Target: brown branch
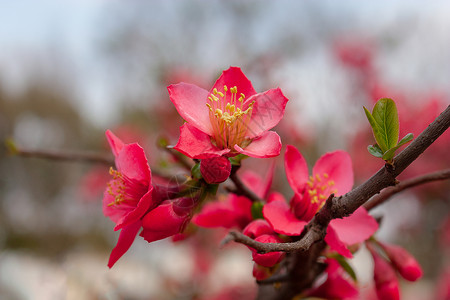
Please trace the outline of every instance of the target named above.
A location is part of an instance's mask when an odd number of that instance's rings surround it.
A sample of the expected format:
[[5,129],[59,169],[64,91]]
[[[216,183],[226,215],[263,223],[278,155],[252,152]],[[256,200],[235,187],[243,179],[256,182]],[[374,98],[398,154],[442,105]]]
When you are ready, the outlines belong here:
[[411,179],[405,180],[396,185],[392,187],[389,187],[383,190],[380,194],[376,195],[363,205],[366,210],[370,210],[379,205],[383,203],[387,200],[392,196],[406,189],[410,188],[430,182],[438,181],[443,180],[450,179],[450,169],[445,169],[447,170],[443,170],[415,177]]
[[384,188],[395,185],[397,176],[416,159],[441,135],[450,127],[450,105],[413,141],[413,142],[395,157],[393,164],[386,164],[375,174],[365,182],[348,193],[339,197],[330,197],[322,208],[305,227],[304,236],[298,241],[290,243],[259,243],[239,233],[234,232],[230,232],[230,234],[236,242],[242,243],[255,249],[261,253],[280,251],[289,252],[306,251],[316,242],[324,238],[327,226],[330,220],[337,218],[342,218],[350,215],[374,195],[380,193]]
[[114,165],[114,161],[112,157],[108,157],[108,155],[104,155],[96,153],[76,152],[60,152],[37,150],[27,150],[21,149],[16,147],[12,153],[24,157],[30,157],[46,159],[52,160],[67,161],[87,162],[94,163],[99,163],[104,164],[109,166]]
[[232,180],[236,188],[237,189],[229,190],[237,195],[241,195],[246,197],[252,201],[253,202],[263,202],[263,199],[262,199],[246,186],[237,175],[237,168],[236,170],[232,170],[232,171],[229,178]]

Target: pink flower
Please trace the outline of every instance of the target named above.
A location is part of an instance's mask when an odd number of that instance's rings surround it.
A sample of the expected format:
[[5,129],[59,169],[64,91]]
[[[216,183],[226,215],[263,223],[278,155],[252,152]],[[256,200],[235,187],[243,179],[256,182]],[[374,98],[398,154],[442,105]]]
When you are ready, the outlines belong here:
[[143,149],[137,143],[125,144],[110,131],[108,129],[106,136],[110,145],[115,158],[115,163],[118,170],[110,169],[110,173],[114,178],[109,182],[103,198],[103,213],[116,223],[114,230],[121,230],[119,238],[116,247],[112,250],[108,264],[110,268],[114,265],[117,260],[129,249],[135,238],[141,226],[141,220],[145,213],[153,206],[157,205],[152,196],[153,187],[151,183],[151,172]]
[[367,243],[367,247],[371,253],[374,261],[374,278],[376,289],[377,295],[380,300],[399,300],[400,298],[399,283],[395,271],[391,265],[384,259],[378,255],[371,245]]
[[180,127],[180,137],[175,149],[192,158],[202,159],[212,156],[234,156],[240,153],[254,157],[271,157],[279,155],[281,148],[280,137],[274,131],[267,131],[277,125],[283,116],[288,99],[284,96],[279,88],[269,90],[263,93],[256,93],[251,83],[238,67],[231,67],[222,73],[209,92],[192,84],[182,83],[171,85],[168,88],[170,98],[179,113],[187,123]]
[[354,281],[350,279],[343,269],[336,260],[332,259],[327,259],[326,262],[328,265],[326,270],[327,276],[326,281],[319,286],[308,292],[308,297],[316,297],[326,299],[346,300],[355,299],[359,299],[359,291]]
[[[236,227],[242,229],[253,220],[251,211],[252,201],[245,197],[230,193],[224,198],[219,198],[218,200],[210,202],[204,205],[201,211],[193,217],[192,222],[198,226],[209,228],[219,227],[230,228]],[[269,191],[272,182],[274,166],[273,164],[268,172],[268,176],[264,180],[257,174],[250,171],[247,171],[242,174],[242,179],[243,183],[254,191],[260,198],[265,199]]]
[[415,281],[422,277],[423,273],[422,268],[416,260],[410,253],[400,246],[384,244],[385,243],[379,243],[382,247],[393,265],[395,267],[402,277],[409,281]]
[[[288,181],[295,194],[288,205],[281,195],[264,206],[263,211],[264,216],[277,233],[293,236],[300,235],[304,227],[324,204],[329,195],[333,193],[337,196],[342,195],[350,191],[353,185],[353,173],[351,159],[345,151],[336,151],[323,155],[317,162],[313,168],[313,175],[308,177],[308,168],[305,160],[301,154],[295,147],[288,145],[285,155],[285,168]],[[352,257],[351,253],[346,246],[362,242],[371,236],[378,229],[378,224],[367,212],[364,208],[360,207],[351,216],[340,219],[335,219],[331,221],[327,229],[325,240],[331,249],[346,257]]]
[[[282,241],[267,222],[266,220],[258,219],[248,224],[244,230],[243,229],[243,234],[248,236],[253,239],[259,242],[266,243],[278,243],[282,242]],[[283,259],[286,253],[280,252],[271,252],[263,254],[257,253],[255,249],[249,247],[252,252],[252,256],[255,263],[264,267],[272,267]]]

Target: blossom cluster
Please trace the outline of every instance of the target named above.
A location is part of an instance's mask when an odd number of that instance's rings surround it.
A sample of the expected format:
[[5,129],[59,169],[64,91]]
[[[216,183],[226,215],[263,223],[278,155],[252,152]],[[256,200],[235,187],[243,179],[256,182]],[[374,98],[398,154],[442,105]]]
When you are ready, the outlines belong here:
[[[319,158],[310,172],[305,158],[295,146],[287,145],[283,153],[280,136],[272,129],[282,120],[288,100],[279,87],[258,94],[240,68],[232,67],[224,71],[209,91],[192,84],[180,83],[168,86],[169,98],[185,122],[181,127],[178,142],[170,148],[191,159],[193,164],[185,182],[180,183],[162,178],[152,181],[152,173],[144,149],[137,143],[125,144],[108,129],[106,136],[115,158],[115,167],[110,169],[111,179],[107,185],[103,199],[103,213],[116,223],[114,230],[121,230],[117,244],[111,253],[107,266],[111,267],[129,250],[138,232],[148,243],[183,233],[187,225],[209,228],[220,227],[239,230],[245,235],[261,243],[278,243],[296,241],[305,232],[305,227],[323,206],[330,195],[339,196],[351,191],[354,183],[352,161],[349,154],[342,150],[326,153]],[[354,252],[378,230],[378,222],[361,206],[351,216],[332,220],[327,228],[324,240],[327,245],[323,253],[325,267],[326,281],[308,291],[306,295],[331,299],[348,299],[358,296],[357,282],[348,277],[342,262],[352,257]],[[285,174],[293,196],[287,201],[285,195],[272,189],[275,164],[271,166],[263,177],[249,170],[237,173],[245,157],[264,158],[275,157],[284,154]],[[422,274],[410,270],[402,271],[411,264],[409,259],[397,249],[384,245],[385,252],[389,257],[389,263],[382,259],[373,248],[369,247],[375,261],[375,281],[380,290],[385,288],[387,280],[378,270],[387,268],[383,263],[393,266],[407,279],[416,280]],[[257,280],[264,280],[281,271],[286,254],[282,252],[259,253],[255,249],[249,248],[254,262],[253,275]],[[235,190],[228,188],[229,193],[222,193],[221,184],[230,178],[235,180],[239,174],[240,181],[255,197],[242,192],[237,184]]]

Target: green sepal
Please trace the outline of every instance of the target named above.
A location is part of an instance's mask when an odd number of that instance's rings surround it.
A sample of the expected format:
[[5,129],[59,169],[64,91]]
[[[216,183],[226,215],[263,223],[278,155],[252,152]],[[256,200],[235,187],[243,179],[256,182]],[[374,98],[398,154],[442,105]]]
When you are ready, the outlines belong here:
[[214,196],[216,195],[218,190],[219,184],[207,184],[205,189],[206,193],[210,194],[208,195]]
[[241,165],[241,161],[246,158],[248,158],[248,156],[243,154],[239,154],[235,156],[230,158],[229,159],[232,165],[240,166]]
[[383,157],[383,153],[382,151],[377,144],[373,145],[368,145],[367,150],[368,148],[369,153],[374,156],[379,158]]
[[260,202],[253,202],[251,208],[251,212],[253,220],[254,219],[264,219],[263,213],[262,211],[264,204]]
[[387,161],[391,161],[393,159],[396,150],[405,144],[408,143],[414,139],[414,135],[411,133],[409,133],[403,137],[396,146],[392,148],[385,152],[382,158]]
[[201,179],[202,177],[202,175],[200,169],[200,163],[196,163],[191,169],[191,174],[193,178],[197,179]]

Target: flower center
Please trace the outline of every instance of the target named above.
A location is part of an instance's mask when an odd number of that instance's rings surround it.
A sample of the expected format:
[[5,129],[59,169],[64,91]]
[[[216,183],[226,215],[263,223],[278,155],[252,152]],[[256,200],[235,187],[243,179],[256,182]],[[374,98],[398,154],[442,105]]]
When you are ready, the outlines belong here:
[[214,138],[217,147],[224,149],[225,148],[233,149],[234,145],[238,145],[241,146],[245,139],[245,135],[247,132],[249,122],[251,118],[252,108],[255,101],[252,102],[245,108],[243,103],[246,96],[241,92],[239,98],[237,98],[237,87],[235,86],[228,89],[226,85],[224,85],[222,93],[215,88],[208,98],[206,105],[209,109],[210,120],[213,128]]
[[130,179],[119,171],[115,170],[111,167],[109,171],[110,175],[114,178],[107,184],[107,192],[115,199],[107,206],[117,206],[126,204],[132,206],[136,206],[141,197],[148,191],[148,187],[142,183]]
[[335,182],[329,179],[329,174],[325,173],[321,176],[318,174],[314,175],[316,177],[310,176],[307,182],[309,189],[307,190],[311,204],[319,205],[317,211],[324,205],[327,198],[331,193],[337,194],[337,189],[333,188],[335,184]]

